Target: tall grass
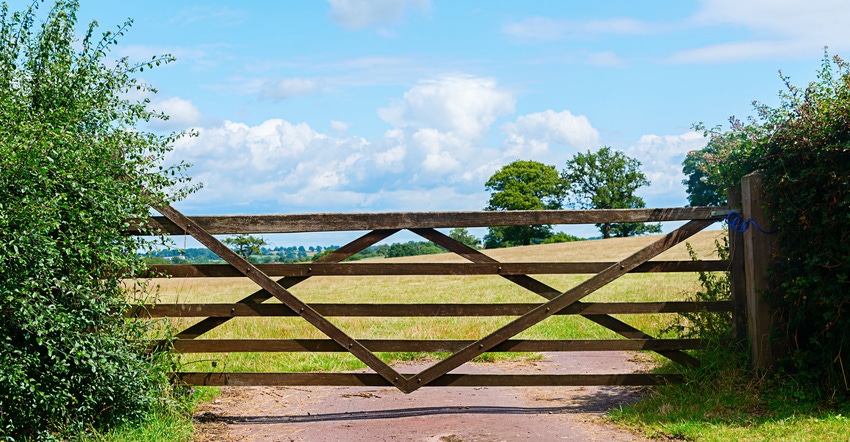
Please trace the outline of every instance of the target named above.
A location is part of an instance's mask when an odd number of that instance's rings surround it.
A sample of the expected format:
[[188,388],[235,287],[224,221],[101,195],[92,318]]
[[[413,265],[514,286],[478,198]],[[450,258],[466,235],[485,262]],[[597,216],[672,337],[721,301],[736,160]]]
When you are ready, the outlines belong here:
[[[314,277],[289,289],[296,296],[307,303],[486,303],[543,302],[543,298],[498,276],[478,275],[474,276],[402,276]],[[508,323],[513,317],[433,318],[391,318],[337,317],[329,319],[356,339],[477,339]],[[183,355],[186,371],[279,371],[348,370],[364,367],[354,356],[334,353],[220,353]],[[487,250],[486,254],[502,262],[529,262],[536,261],[559,262],[616,261],[637,251],[658,237],[647,236]],[[586,301],[607,302],[677,301],[698,288],[697,274],[688,273],[648,273],[626,275],[587,297]],[[255,285],[245,278],[157,279],[159,302],[222,303],[234,302],[257,290]],[[300,317],[262,318],[240,316],[199,337],[203,339],[289,339],[326,338],[323,334]],[[534,339],[617,339],[618,335],[580,316],[553,316],[521,333],[517,338]],[[670,324],[671,314],[621,315],[620,319],[652,335],[657,335]],[[715,241],[723,231],[705,231],[688,241],[703,259],[712,259]],[[593,275],[537,275],[537,279],[561,291],[565,291]],[[389,259],[385,262],[465,262],[464,258],[448,254]],[[661,260],[690,260],[683,243],[655,259]],[[177,318],[169,320],[178,330],[198,322],[201,318]],[[422,356],[396,353],[379,355],[388,362]]]

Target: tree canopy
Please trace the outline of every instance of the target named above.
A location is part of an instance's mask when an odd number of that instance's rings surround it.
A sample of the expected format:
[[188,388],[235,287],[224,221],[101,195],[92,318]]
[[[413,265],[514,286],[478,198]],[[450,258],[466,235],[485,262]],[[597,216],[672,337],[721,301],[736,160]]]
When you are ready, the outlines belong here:
[[148,100],[133,101],[128,92],[152,93],[151,88],[132,77],[137,71],[170,61],[172,57],[155,57],[138,65],[110,56],[110,49],[131,23],[100,34],[93,22],[79,41],[75,29],[78,3],[58,0],[44,15],[38,14],[38,0],[25,10],[11,13],[5,3],[0,8],[0,440],[72,439],[92,428],[104,428],[137,418],[169,396],[169,382],[161,352],[148,354],[142,339],[148,331],[144,323],[125,321],[128,299],[145,297],[144,283],[133,278],[146,269],[139,252],[149,245],[140,237],[123,234],[131,221],[149,217],[150,205],[159,206],[178,199],[190,191],[181,163],[170,168],[161,165],[173,142],[184,134],[159,135],[141,130],[138,123],[165,117],[147,108]]
[[[637,188],[650,185],[649,181],[640,169],[640,162],[608,147],[603,147],[596,152],[578,153],[566,163],[566,167],[562,174],[563,184],[569,188],[570,201],[574,207],[597,209],[624,209],[645,207],[645,201],[636,194]],[[597,225],[605,239],[614,236],[621,237],[659,232],[661,231],[660,225],[639,223],[605,223]]]

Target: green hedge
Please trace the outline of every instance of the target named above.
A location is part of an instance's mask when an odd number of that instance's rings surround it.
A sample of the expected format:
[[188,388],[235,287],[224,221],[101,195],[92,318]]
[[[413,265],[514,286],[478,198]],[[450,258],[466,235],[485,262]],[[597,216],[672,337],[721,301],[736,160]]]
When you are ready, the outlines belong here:
[[758,117],[746,123],[733,120],[731,130],[710,130],[711,139],[707,148],[690,156],[698,160],[699,171],[721,190],[739,183],[743,175],[758,169],[764,171],[768,210],[779,241],[779,248],[772,260],[770,268],[771,288],[765,296],[774,307],[778,326],[773,336],[781,351],[782,369],[800,381],[818,386],[825,397],[835,394],[846,395],[850,392],[850,71],[847,63],[838,57],[825,58],[816,80],[804,88],[794,86],[784,77],[787,88],[781,95],[781,105],[775,108],[757,105]]
[[145,244],[137,237],[122,235],[130,218],[148,217],[149,204],[166,202],[167,192],[178,197],[190,189],[182,189],[182,165],[165,169],[158,165],[179,133],[162,137],[135,129],[136,124],[157,116],[145,108],[146,102],[131,102],[125,98],[130,90],[148,90],[129,75],[168,59],[155,59],[136,67],[121,59],[111,67],[106,65],[108,51],[124,28],[94,39],[95,27],[91,25],[83,41],[75,40],[77,2],[58,1],[43,17],[37,13],[38,1],[22,12],[10,13],[4,4],[0,13],[0,241],[0,440],[46,440],[71,438],[94,428],[100,429],[138,418],[169,393],[167,356],[145,353],[138,343],[147,331],[147,324],[123,319],[130,300],[144,296],[144,290],[131,277],[144,266],[137,253]]

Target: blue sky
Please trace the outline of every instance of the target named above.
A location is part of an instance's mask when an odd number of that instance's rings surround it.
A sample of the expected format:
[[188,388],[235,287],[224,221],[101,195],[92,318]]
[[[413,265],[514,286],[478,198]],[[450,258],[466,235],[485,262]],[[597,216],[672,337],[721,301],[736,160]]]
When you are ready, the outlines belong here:
[[[724,124],[730,116],[751,116],[753,99],[775,106],[782,85],[778,69],[800,86],[813,79],[827,45],[831,54],[845,55],[850,48],[850,1],[713,0],[648,2],[373,0],[290,1],[131,1],[81,0],[80,23],[97,19],[102,29],[113,29],[129,17],[135,22],[113,53],[141,61],[161,53],[172,53],[179,61],[139,75],[160,91],[151,98],[154,107],[173,116],[170,121],[149,128],[160,131],[195,128],[200,136],[178,142],[171,158],[193,162],[190,172],[205,188],[176,206],[189,215],[216,214],[481,210],[488,202],[484,182],[500,167],[516,159],[540,161],[561,168],[574,153],[610,146],[640,160],[653,185],[640,191],[650,208],[686,205],[681,164],[686,152],[703,147],[706,139],[691,130],[692,123]],[[19,9],[30,2],[11,1],[10,8]]]

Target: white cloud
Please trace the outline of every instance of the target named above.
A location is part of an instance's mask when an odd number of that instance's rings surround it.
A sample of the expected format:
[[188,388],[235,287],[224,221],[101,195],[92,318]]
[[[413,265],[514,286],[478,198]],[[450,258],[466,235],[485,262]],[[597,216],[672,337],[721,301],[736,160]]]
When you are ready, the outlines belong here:
[[149,122],[150,126],[156,129],[175,130],[184,130],[189,129],[199,124],[201,120],[201,114],[197,107],[190,101],[177,97],[173,97],[159,101],[155,101],[150,104],[150,108],[163,113],[169,116],[168,120],[162,120],[154,119]]
[[305,78],[286,78],[277,80],[265,82],[259,92],[260,98],[267,99],[286,99],[294,96],[305,95],[318,91],[322,89],[322,84],[320,80]]
[[519,116],[515,122],[505,124],[505,129],[508,135],[505,144],[506,150],[509,155],[520,156],[531,154],[539,154],[548,151],[550,143],[569,148],[573,150],[594,149],[599,145],[600,135],[585,116],[576,116],[566,110],[559,112],[551,110]]
[[393,25],[403,22],[409,12],[424,14],[430,10],[431,6],[430,0],[328,0],[330,7],[328,14],[331,20],[346,29],[361,29],[369,27]]
[[685,188],[681,181],[686,178],[682,172],[682,163],[687,153],[705,147],[707,141],[701,133],[691,131],[680,135],[672,135],[660,136],[651,134],[642,136],[637,142],[625,151],[628,156],[638,159],[642,164],[641,169],[650,181],[652,185],[646,189],[642,189],[640,193],[667,200],[680,201],[675,204],[686,204],[686,195]]
[[398,127],[407,127],[432,128],[444,132],[451,132],[460,137],[467,139],[477,139],[484,135],[496,118],[514,111],[515,100],[511,93],[497,88],[495,80],[470,76],[452,75],[432,80],[422,81],[405,93],[403,99],[387,108],[378,109],[378,114],[383,120]]

